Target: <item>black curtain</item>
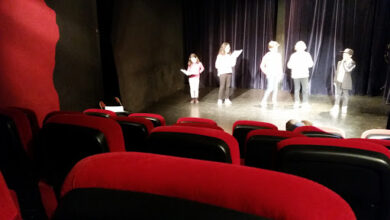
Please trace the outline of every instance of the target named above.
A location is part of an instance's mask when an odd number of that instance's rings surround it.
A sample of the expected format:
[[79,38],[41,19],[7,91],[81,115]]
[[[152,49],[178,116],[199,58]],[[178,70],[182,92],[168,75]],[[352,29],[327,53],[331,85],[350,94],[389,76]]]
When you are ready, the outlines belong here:
[[[378,95],[382,94],[386,79],[386,65],[383,58],[389,33],[389,17],[390,9],[388,0],[286,0],[285,38],[286,46],[285,55],[287,59],[293,51],[294,45],[299,39],[305,41],[314,60],[314,66],[311,72],[310,82],[312,94],[333,94],[333,77],[336,63],[343,55],[339,52],[346,48],[352,48],[355,52],[354,56],[357,66],[353,73],[353,94],[364,95]],[[291,87],[291,80],[285,80],[285,87]]]
[[274,39],[275,33],[277,0],[200,0],[195,2],[191,1],[184,1],[184,25],[185,59],[182,65],[186,65],[190,53],[196,53],[200,58],[205,67],[205,71],[201,77],[201,86],[217,86],[219,81],[215,67],[215,61],[221,43],[225,41],[230,43],[233,49],[243,49],[243,53],[238,60],[233,77],[232,86],[242,88],[264,88],[265,84],[264,76],[259,72],[259,64],[260,60],[267,50],[268,41]]
[[[305,41],[314,60],[314,66],[311,70],[310,81],[310,88],[311,94],[333,94],[333,77],[337,61],[342,57],[341,51],[345,48],[352,48],[355,52],[354,56],[357,66],[353,73],[353,94],[362,95],[378,95],[383,94],[385,89],[390,87],[390,76],[386,82],[386,64],[383,57],[390,34],[390,1],[386,0],[209,0],[200,0],[195,3],[185,0],[184,7],[184,27],[185,57],[194,52],[198,54],[206,69],[201,81],[201,86],[218,86],[218,79],[214,65],[219,47],[223,41],[229,41],[234,49],[244,49],[243,55],[239,58],[234,76],[233,87],[264,89],[265,85],[264,75],[259,73],[259,61],[267,51],[267,43],[276,37],[277,4],[281,1],[285,1],[285,51],[283,51],[286,64],[295,44],[299,40]],[[283,82],[283,89],[288,90],[292,89],[292,82],[290,78],[290,71],[286,69],[286,76]]]

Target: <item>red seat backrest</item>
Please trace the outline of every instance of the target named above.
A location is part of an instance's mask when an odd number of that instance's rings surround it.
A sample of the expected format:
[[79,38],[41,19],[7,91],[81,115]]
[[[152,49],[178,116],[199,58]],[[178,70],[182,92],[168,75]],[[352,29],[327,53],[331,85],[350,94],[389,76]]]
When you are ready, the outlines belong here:
[[340,196],[323,186],[306,179],[282,173],[222,163],[150,154],[129,152],[122,153],[109,153],[91,156],[79,162],[72,170],[66,179],[62,189],[62,196],[74,189],[83,188],[101,188],[148,193],[200,202],[272,219],[287,219],[291,220],[314,219],[350,220],[355,219],[354,214],[349,206]]
[[22,220],[21,215],[19,209],[17,205],[17,201],[14,200],[10,190],[9,189],[0,171],[0,219],[9,220]]

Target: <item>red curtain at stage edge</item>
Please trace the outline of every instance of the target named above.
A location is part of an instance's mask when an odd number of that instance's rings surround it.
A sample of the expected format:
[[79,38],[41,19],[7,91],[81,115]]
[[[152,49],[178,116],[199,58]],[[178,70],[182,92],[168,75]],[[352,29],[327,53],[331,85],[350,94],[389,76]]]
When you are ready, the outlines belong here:
[[55,64],[55,54],[56,44],[59,38],[59,31],[56,22],[56,15],[54,11],[45,4],[44,0],[13,0],[11,1],[0,1],[0,107],[13,106],[27,108],[35,111],[40,123],[48,112],[55,110],[59,110],[59,104],[58,95],[54,87],[53,78],[53,72]]

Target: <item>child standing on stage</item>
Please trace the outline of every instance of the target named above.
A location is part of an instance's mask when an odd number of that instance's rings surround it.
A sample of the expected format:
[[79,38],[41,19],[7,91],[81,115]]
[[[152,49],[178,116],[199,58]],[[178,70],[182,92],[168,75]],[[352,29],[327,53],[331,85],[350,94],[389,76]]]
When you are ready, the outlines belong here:
[[191,99],[191,103],[198,103],[199,89],[200,74],[204,71],[204,67],[203,65],[196,54],[192,53],[189,57],[187,70],[180,70],[184,73],[189,76],[189,80]]
[[237,57],[241,54],[242,50],[236,51],[232,54],[231,53],[231,48],[229,43],[225,42],[221,44],[221,46],[217,57],[215,66],[218,71],[218,76],[220,79],[220,84],[219,89],[218,100],[217,104],[222,106],[222,101],[224,98],[224,103],[228,105],[232,104],[229,98],[230,94],[230,90],[232,77],[233,68],[236,64]]
[[264,56],[261,61],[260,68],[267,78],[267,88],[265,92],[264,96],[261,102],[261,106],[264,107],[267,105],[267,100],[271,92],[273,92],[272,99],[273,106],[277,104],[277,97],[278,87],[279,83],[282,78],[283,74],[282,63],[282,59],[281,55],[278,51],[279,43],[275,41],[270,41],[268,45],[269,51]]
[[309,68],[313,67],[313,60],[310,53],[306,52],[306,44],[302,41],[298,41],[295,45],[296,52],[293,53],[290,58],[287,65],[288,68],[291,69],[291,76],[294,82],[294,108],[298,108],[300,100],[299,96],[300,94],[300,89],[302,86],[302,100],[304,108],[309,108],[308,99],[308,86],[309,72]]
[[347,113],[348,100],[349,96],[349,91],[352,90],[352,80],[351,73],[356,66],[355,62],[352,58],[353,54],[353,50],[348,48],[346,48],[343,52],[343,59],[337,63],[337,67],[334,79],[335,89],[335,102],[334,106],[331,110],[332,113],[338,113],[339,111],[339,105],[342,97],[343,100],[342,105],[342,112],[343,114]]

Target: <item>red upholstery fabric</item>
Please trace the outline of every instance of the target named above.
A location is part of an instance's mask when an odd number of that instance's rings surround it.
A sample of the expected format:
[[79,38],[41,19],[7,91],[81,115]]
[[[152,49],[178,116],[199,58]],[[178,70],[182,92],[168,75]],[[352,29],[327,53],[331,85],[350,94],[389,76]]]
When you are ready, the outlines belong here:
[[26,114],[22,111],[18,109],[14,108],[6,108],[4,109],[0,109],[0,114],[2,114],[7,116],[11,118],[14,122],[18,131],[21,142],[25,150],[28,154],[30,157],[31,155],[31,148],[32,134],[31,125],[29,119]]
[[166,124],[166,122],[163,116],[157,114],[147,113],[133,113],[128,116],[130,117],[148,117],[155,118],[159,120],[161,124],[161,126],[165,126]]
[[92,128],[100,131],[104,133],[108,144],[108,146],[111,152],[120,151],[125,151],[124,139],[120,125],[114,120],[109,118],[96,117],[80,114],[76,114],[70,115],[64,114],[66,115],[56,115],[49,118],[46,123],[58,123],[74,125]]
[[364,140],[358,140],[344,139],[322,138],[298,137],[300,138],[295,138],[284,140],[278,143],[278,150],[290,145],[302,145],[319,146],[319,147],[323,146],[327,146],[347,148],[351,148],[364,150],[376,152],[383,154],[390,158],[390,154],[389,150],[385,147],[381,145],[373,143],[368,142]]
[[274,125],[270,123],[264,122],[253,121],[247,120],[240,120],[236,121],[233,125],[233,129],[232,130],[234,130],[234,128],[238,125],[246,125],[253,126],[264,127],[270,129],[278,130],[277,126]]
[[379,144],[385,146],[385,147],[390,148],[390,140],[378,139],[373,139],[357,138],[352,138],[347,140],[354,140],[363,141]]
[[172,126],[184,126],[195,127],[199,127],[215,129],[223,131],[223,128],[222,128],[217,125],[208,124],[204,123],[192,123],[187,122],[183,123],[177,123]]
[[233,164],[240,164],[240,160],[239,149],[238,143],[234,137],[226,132],[215,129],[205,128],[186,126],[161,126],[153,129],[151,133],[158,132],[168,132],[183,133],[199,135],[207,136],[217,138],[225,142],[229,146],[231,159]]
[[76,114],[80,115],[84,113],[81,112],[69,111],[53,111],[49,113],[45,116],[45,117],[43,121],[43,124],[45,124],[50,117],[57,115],[64,115],[68,114],[72,115]]
[[141,117],[120,117],[116,116],[112,118],[115,119],[117,121],[131,122],[145,125],[145,126],[147,129],[149,135],[150,133],[153,128],[154,127],[152,122],[151,121]]
[[216,122],[213,120],[205,118],[189,117],[182,117],[177,120],[176,124],[185,123],[195,123],[208,124],[218,126]]
[[149,154],[129,152],[123,153],[107,153],[86,158],[78,163],[72,170],[66,179],[62,189],[62,196],[75,188],[106,188],[148,193],[185,199],[214,205],[277,220],[287,219],[292,220],[316,219],[349,220],[355,219],[354,214],[349,206],[340,196],[323,186],[309,180],[291,175],[270,171],[242,166],[206,161]]
[[16,206],[16,201],[14,200],[10,190],[9,190],[3,177],[1,173],[0,174],[0,219],[9,220],[20,220],[22,219],[17,204]]
[[115,112],[109,110],[99,109],[87,109],[83,111],[84,115],[86,113],[99,113],[109,115],[111,117],[115,117],[117,116]]
[[261,136],[268,136],[283,137],[287,138],[298,137],[303,137],[305,136],[299,133],[295,133],[290,131],[277,130],[265,129],[260,129],[258,130],[254,130],[249,132],[246,138],[246,143],[250,137],[258,135]]
[[298,127],[293,130],[294,133],[298,133],[311,132],[317,132],[328,133],[324,131],[317,127],[313,126],[300,126],[302,127]]
[[58,205],[57,199],[53,188],[49,185],[42,181],[38,181],[40,182],[38,184],[42,200],[43,206],[45,210],[45,212],[49,218],[50,220],[54,212]]

